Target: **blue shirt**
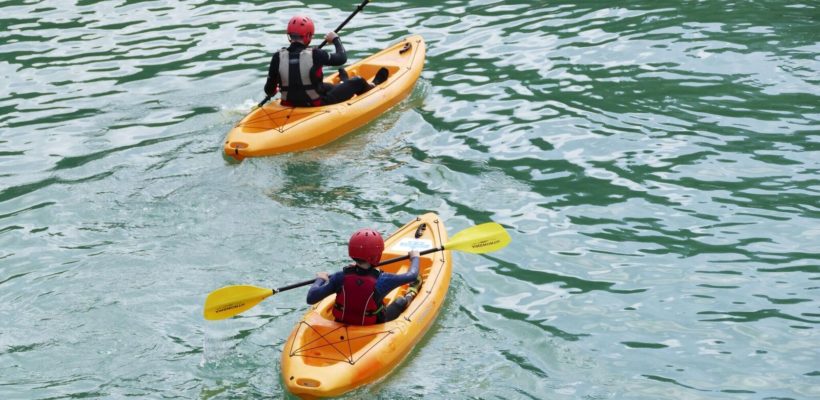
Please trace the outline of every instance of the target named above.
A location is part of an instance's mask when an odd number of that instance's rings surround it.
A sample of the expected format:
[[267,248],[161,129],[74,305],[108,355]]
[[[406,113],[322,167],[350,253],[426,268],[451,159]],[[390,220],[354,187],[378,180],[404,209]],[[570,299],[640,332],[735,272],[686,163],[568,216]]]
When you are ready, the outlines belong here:
[[[402,285],[413,282],[417,279],[419,271],[419,257],[412,257],[410,269],[407,273],[401,274],[395,274],[383,272],[378,277],[375,287],[375,299],[377,304],[381,304],[384,297],[394,289]],[[317,303],[326,297],[341,291],[344,279],[344,271],[339,271],[330,275],[327,282],[318,277],[307,293],[307,303],[311,305]]]

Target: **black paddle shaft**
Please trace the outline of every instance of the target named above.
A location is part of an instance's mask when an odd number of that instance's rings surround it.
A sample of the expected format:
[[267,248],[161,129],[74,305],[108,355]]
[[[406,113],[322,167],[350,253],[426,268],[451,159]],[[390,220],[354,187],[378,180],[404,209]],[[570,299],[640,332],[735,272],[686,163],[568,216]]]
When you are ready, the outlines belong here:
[[[405,255],[403,256],[397,257],[382,261],[378,265],[380,266],[397,262],[409,259],[409,255]],[[435,252],[444,250],[444,246],[440,246],[442,247],[428,249],[423,251],[419,252],[419,255],[424,255],[429,254]]]
[[304,286],[311,285],[314,281],[315,283],[316,278],[312,279],[293,284],[281,287],[282,288],[273,289],[273,293],[275,294],[281,292],[293,289]]
[[[362,3],[357,6],[356,10],[345,19],[345,20],[333,31],[337,33],[340,32],[347,23],[359,12],[369,3],[369,0],[364,0]],[[327,42],[323,40],[321,44],[317,48],[322,48]]]
[[270,94],[269,96],[268,94],[257,106],[257,108],[260,108],[266,104],[271,98]]

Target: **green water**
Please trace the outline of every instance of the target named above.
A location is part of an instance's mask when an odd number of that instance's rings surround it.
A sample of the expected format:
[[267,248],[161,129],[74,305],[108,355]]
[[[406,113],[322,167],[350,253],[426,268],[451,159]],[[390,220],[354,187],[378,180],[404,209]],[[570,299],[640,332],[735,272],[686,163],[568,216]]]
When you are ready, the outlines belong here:
[[278,294],[236,319],[214,323],[202,320],[202,304],[207,293],[228,283],[280,287],[341,266],[349,233],[366,225],[387,233],[423,211],[438,212],[451,234],[484,221],[497,221],[509,229],[514,242],[501,252],[484,255],[455,254],[452,286],[437,323],[401,367],[381,382],[350,394],[352,398],[601,399],[820,399],[820,307],[820,152],[820,4],[810,1],[717,1],[555,2],[470,0],[373,2],[341,32],[352,59],[360,58],[410,34],[423,34],[428,46],[426,68],[411,97],[365,128],[327,146],[309,152],[230,163],[220,155],[224,135],[261,97],[269,55],[285,43],[281,26],[297,11],[313,16],[321,32],[333,29],[357,2],[99,1],[0,1],[0,399],[121,398],[283,398],[278,361],[285,338],[306,308],[303,289]]

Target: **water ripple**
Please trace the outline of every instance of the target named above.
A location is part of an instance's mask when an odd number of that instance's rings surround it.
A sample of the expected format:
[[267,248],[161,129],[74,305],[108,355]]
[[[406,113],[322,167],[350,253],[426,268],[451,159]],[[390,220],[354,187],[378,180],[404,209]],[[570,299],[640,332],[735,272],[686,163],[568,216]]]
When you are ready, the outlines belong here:
[[[221,328],[216,338],[202,324],[200,304],[209,290],[226,284],[253,283],[275,287],[333,268],[344,259],[347,234],[366,224],[387,233],[415,215],[434,209],[452,234],[490,219],[504,224],[514,239],[509,247],[494,255],[455,254],[453,287],[438,322],[407,362],[385,381],[354,393],[353,397],[688,398],[816,398],[818,244],[818,78],[816,5],[810,2],[589,3],[472,0],[371,2],[341,33],[352,60],[412,33],[425,36],[428,62],[413,96],[372,124],[326,147],[303,153],[228,164],[219,154],[224,133],[260,98],[270,54],[285,43],[281,27],[294,12],[311,14],[322,33],[336,26],[354,7],[344,2],[189,2],[56,0],[48,3],[9,1],[0,4],[0,233],[1,398],[166,396],[217,398],[282,396],[276,360],[293,323],[305,308],[302,292],[283,293]],[[470,385],[460,384],[464,370],[471,370]],[[55,361],[65,368],[42,370]]]

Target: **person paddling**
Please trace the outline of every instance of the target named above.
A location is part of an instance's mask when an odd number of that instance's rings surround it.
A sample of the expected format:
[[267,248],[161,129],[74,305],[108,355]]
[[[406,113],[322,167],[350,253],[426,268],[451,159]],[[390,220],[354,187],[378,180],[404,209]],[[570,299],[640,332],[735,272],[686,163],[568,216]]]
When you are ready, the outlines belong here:
[[[332,312],[336,321],[352,325],[369,325],[391,321],[399,316],[415,297],[421,285],[419,277],[419,251],[412,251],[408,253],[410,260],[410,270],[403,274],[394,274],[381,271],[377,269],[384,247],[383,237],[374,230],[365,228],[357,231],[351,236],[348,245],[348,252],[354,263],[331,275],[326,272],[319,272],[307,295],[307,303],[313,305],[332,294],[337,294]],[[383,300],[388,293],[400,286],[408,283],[412,283],[405,296],[399,298],[384,307]]]
[[296,15],[289,20],[286,32],[291,46],[281,49],[272,55],[267,80],[264,87],[268,99],[281,91],[281,104],[285,106],[300,107],[322,106],[342,102],[366,91],[384,82],[388,77],[388,69],[382,68],[378,71],[371,84],[360,77],[348,78],[344,69],[339,69],[341,84],[335,85],[323,82],[322,66],[342,66],[347,60],[346,52],[338,35],[332,31],[325,36],[325,42],[334,44],[336,50],[332,54],[319,48],[308,47],[316,29],[313,22],[308,16]]

